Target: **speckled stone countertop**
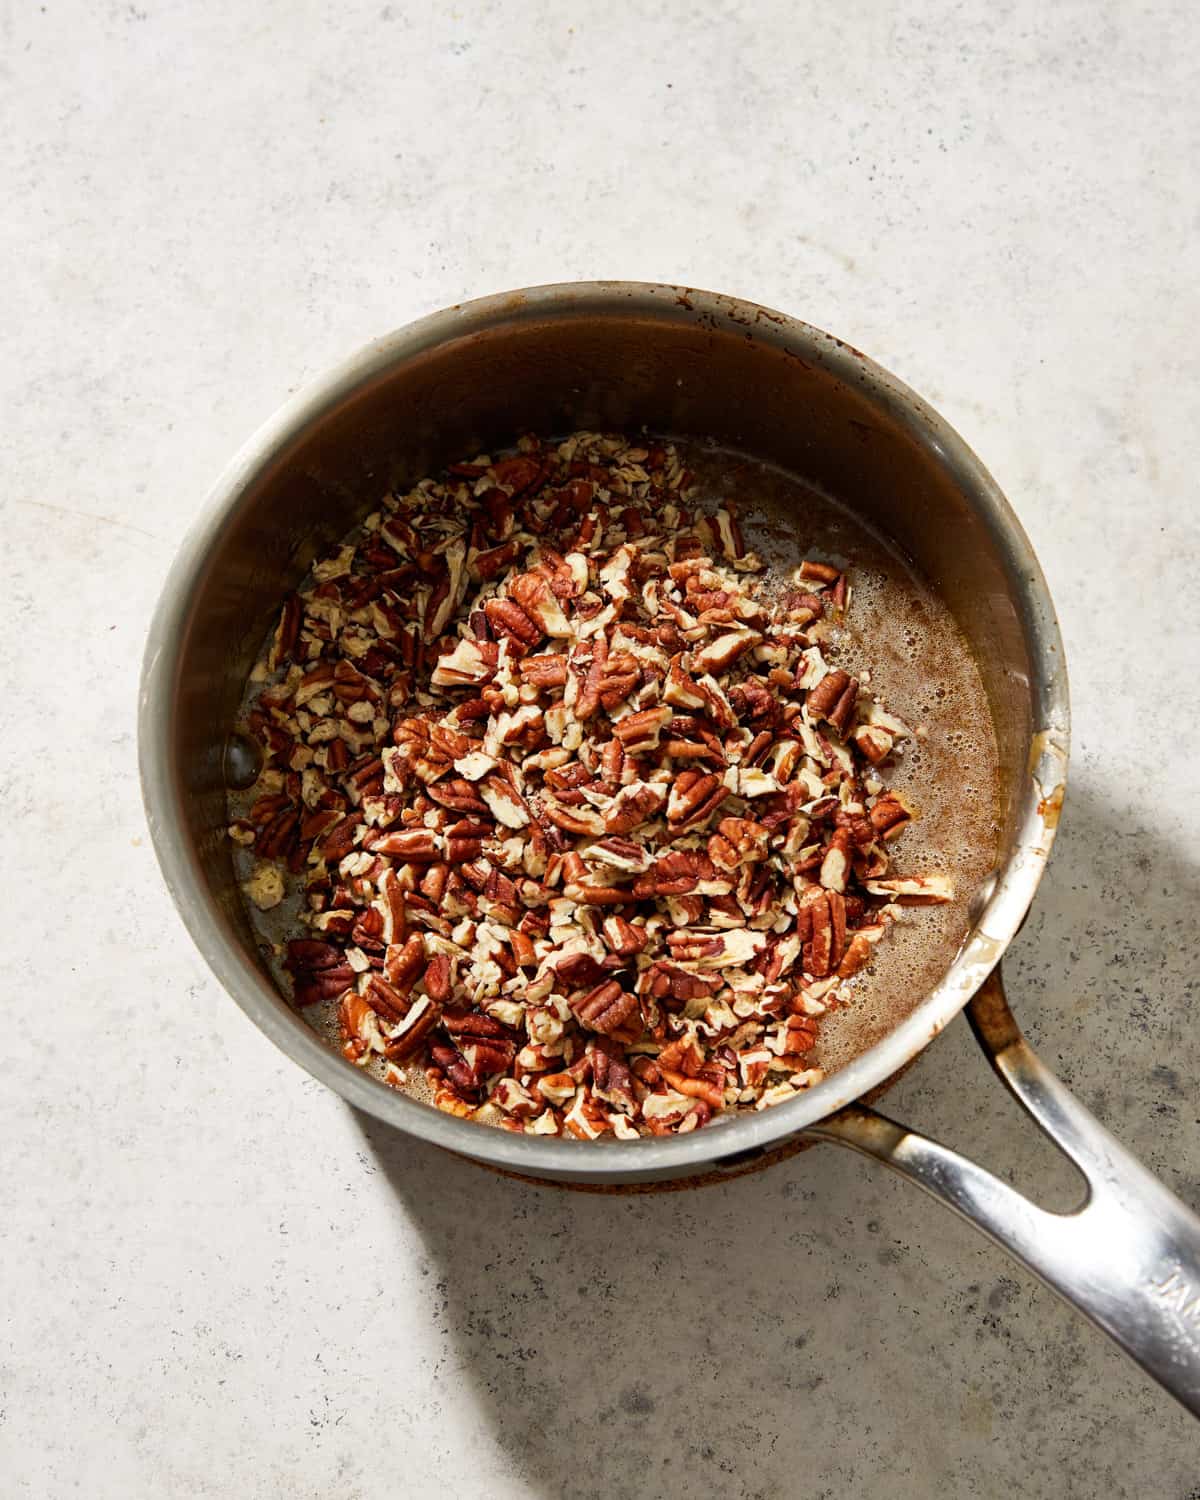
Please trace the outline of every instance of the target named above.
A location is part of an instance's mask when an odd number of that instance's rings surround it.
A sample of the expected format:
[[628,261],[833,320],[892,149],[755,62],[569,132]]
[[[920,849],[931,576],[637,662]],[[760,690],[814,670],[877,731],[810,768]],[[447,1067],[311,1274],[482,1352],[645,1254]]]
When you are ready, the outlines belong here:
[[[1026,523],[1062,612],[1076,710],[1073,781],[1055,860],[1008,968],[1012,1000],[1042,1054],[1171,1187],[1200,1206],[1200,1030],[1195,1026],[1200,805],[1188,789],[1200,727],[1198,700],[1196,145],[1200,114],[1196,19],[1183,3],[874,5],[414,4],[48,3],[0,6],[0,280],[8,305],[0,367],[6,577],[0,650],[7,1032],[0,1103],[0,1492],[6,1497],[551,1497],[1192,1497],[1200,1496],[1200,1428],[1085,1324],[971,1230],[880,1169],[825,1146],[760,1175],[701,1192],[616,1200],[524,1187],[386,1135],[280,1057],[206,973],[162,888],[140,809],[133,734],[137,671],[148,618],[172,553],[223,461],[288,392],[367,339],[446,303],[505,287],[593,276],[671,280],[738,293],[798,314],[865,349],[940,406],[990,466]],[[1054,1186],[1055,1158],[996,1088],[960,1020],[902,1082],[888,1106],[1026,1185]]]

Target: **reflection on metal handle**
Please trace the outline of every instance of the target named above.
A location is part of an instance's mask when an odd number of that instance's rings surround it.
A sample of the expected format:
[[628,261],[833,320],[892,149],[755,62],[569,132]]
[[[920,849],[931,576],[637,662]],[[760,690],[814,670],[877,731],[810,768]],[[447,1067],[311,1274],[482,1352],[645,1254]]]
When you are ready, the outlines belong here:
[[1071,1094],[1038,1058],[1021,1033],[1007,1005],[998,969],[971,1002],[967,1012],[974,1032],[999,1077],[1044,1132],[1078,1167],[1088,1182],[1087,1198],[1077,1211],[1061,1214],[1044,1210],[965,1157],[863,1106],[852,1105],[810,1128],[809,1134],[852,1147],[885,1163],[970,1220],[1105,1331],[1188,1409],[1200,1417],[1200,1219],[1153,1177]]

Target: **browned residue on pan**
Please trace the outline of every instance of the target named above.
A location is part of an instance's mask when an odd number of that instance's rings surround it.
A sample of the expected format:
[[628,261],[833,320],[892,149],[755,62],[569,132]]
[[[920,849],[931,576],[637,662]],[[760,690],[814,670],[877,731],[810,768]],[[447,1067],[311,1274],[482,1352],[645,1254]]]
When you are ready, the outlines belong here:
[[1041,799],[1038,804],[1038,812],[1048,829],[1052,830],[1056,829],[1061,815],[1065,791],[1065,786],[1060,784],[1048,796]]

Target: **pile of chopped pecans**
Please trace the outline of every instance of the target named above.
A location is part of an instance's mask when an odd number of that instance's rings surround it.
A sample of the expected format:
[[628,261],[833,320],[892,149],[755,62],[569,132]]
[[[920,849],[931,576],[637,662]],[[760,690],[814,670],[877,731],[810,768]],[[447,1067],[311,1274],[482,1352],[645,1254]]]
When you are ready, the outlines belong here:
[[951,899],[946,877],[890,878],[888,847],[912,815],[878,775],[907,731],[822,654],[851,597],[846,576],[823,562],[803,561],[788,586],[769,589],[730,509],[704,514],[688,504],[690,478],[672,447],[580,432],[555,447],[527,437],[513,456],[458,464],[399,498],[391,496],[285,606],[257,680],[265,681],[248,721],[266,756],[256,801],[229,834],[257,857],[246,891],[265,910],[302,882],[307,933],[286,944],[297,1007],[335,1003],[345,1055],[404,1087],[421,1068],[442,1110],[513,1130],[591,1139],[691,1131],[724,1110],[773,1106],[822,1077],[807,1061],[839,983],[863,969],[899,905]]

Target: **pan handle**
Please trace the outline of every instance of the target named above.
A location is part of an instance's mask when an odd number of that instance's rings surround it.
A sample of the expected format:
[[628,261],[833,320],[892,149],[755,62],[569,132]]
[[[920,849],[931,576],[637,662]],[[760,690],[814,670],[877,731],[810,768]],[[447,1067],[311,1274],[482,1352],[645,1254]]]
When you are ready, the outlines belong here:
[[1002,1082],[1048,1137],[1080,1169],[1088,1184],[1082,1206],[1061,1215],[1041,1208],[972,1161],[866,1107],[853,1104],[808,1129],[808,1134],[848,1146],[879,1160],[969,1220],[1103,1330],[1191,1412],[1200,1417],[1200,1219],[1158,1181],[1077,1100],[1037,1057],[1010,1012],[997,968],[973,998],[967,1012],[975,1036]]

